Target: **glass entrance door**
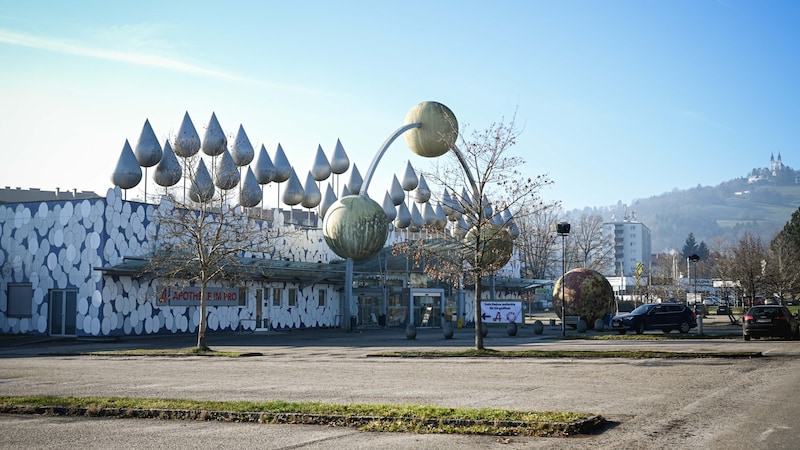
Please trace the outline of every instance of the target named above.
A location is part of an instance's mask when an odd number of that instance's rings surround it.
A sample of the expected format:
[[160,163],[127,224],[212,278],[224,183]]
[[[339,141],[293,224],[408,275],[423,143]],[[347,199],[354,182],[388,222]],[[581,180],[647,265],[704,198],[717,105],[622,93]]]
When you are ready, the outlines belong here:
[[256,331],[265,331],[269,330],[269,309],[270,305],[269,290],[260,289],[256,289]]
[[436,327],[441,327],[442,297],[439,295],[434,296],[430,295],[413,295],[414,313],[414,325],[421,328]]
[[382,316],[381,309],[382,296],[366,295],[360,295],[358,298],[358,306],[359,318],[358,325],[363,326],[377,326],[381,325],[379,318]]
[[76,333],[77,307],[77,292],[69,290],[50,290],[50,334],[57,336],[74,336]]

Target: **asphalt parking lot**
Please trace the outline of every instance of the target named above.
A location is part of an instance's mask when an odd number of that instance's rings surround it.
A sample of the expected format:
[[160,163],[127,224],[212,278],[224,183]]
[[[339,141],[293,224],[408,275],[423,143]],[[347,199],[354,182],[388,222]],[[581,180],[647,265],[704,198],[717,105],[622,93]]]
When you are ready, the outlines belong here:
[[[474,329],[457,329],[452,339],[445,339],[440,329],[418,330],[417,338],[409,341],[401,329],[319,330],[208,334],[208,345],[219,350],[238,350],[261,354],[248,358],[84,356],[88,351],[138,348],[181,348],[194,346],[195,335],[128,338],[117,340],[3,340],[0,349],[0,395],[51,395],[189,398],[204,400],[275,400],[344,403],[410,403],[457,407],[491,407],[530,410],[565,410],[600,414],[609,420],[609,426],[598,434],[565,438],[511,438],[506,441],[490,436],[416,435],[399,433],[366,433],[351,429],[297,425],[272,425],[121,419],[98,419],[21,416],[0,416],[0,448],[55,448],[323,448],[483,448],[493,446],[520,448],[786,448],[798,438],[796,385],[800,380],[800,343],[772,340],[742,341],[739,327],[725,323],[727,317],[708,317],[703,333],[726,337],[718,339],[697,336],[658,341],[585,339],[572,329],[564,340],[558,327],[545,326],[543,335],[536,335],[530,325],[520,327],[516,336],[508,336],[503,326],[492,326],[484,343],[488,349],[574,349],[595,350],[641,348],[688,352],[761,351],[766,357],[750,359],[684,359],[480,358],[432,359],[375,357],[384,350],[470,348],[474,344]],[[783,399],[787,394],[796,401],[787,404]]]

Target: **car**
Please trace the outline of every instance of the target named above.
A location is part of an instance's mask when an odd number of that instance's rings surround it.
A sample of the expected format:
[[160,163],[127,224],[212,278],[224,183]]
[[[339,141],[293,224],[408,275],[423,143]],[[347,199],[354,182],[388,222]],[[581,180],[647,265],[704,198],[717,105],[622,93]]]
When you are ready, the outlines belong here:
[[623,336],[629,330],[641,335],[645,330],[661,330],[666,334],[676,329],[684,335],[697,326],[696,314],[688,307],[681,303],[653,303],[639,306],[629,313],[615,316],[611,320],[611,328]]
[[716,311],[717,315],[729,315],[731,314],[731,310],[729,306],[725,305],[721,305],[719,306],[718,306]]
[[758,305],[750,308],[744,316],[742,324],[744,341],[748,341],[752,338],[769,337],[778,337],[789,340],[800,338],[800,327],[797,319],[785,306],[779,305]]

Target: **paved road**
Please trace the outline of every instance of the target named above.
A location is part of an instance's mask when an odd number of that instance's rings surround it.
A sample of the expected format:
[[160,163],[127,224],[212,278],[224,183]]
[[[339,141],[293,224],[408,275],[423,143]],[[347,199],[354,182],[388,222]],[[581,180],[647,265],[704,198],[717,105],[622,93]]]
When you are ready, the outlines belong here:
[[[236,359],[193,357],[182,358],[76,356],[81,351],[106,349],[187,347],[193,344],[194,337],[128,338],[118,342],[31,342],[0,341],[0,395],[36,394],[159,397],[231,400],[271,400],[376,403],[418,403],[458,407],[492,407],[535,410],[568,410],[601,414],[613,423],[597,435],[568,438],[513,438],[503,445],[495,437],[364,433],[345,428],[119,419],[0,416],[0,448],[271,448],[428,448],[457,449],[502,446],[506,448],[723,448],[730,450],[749,448],[796,448],[800,434],[797,388],[800,377],[800,343],[769,340],[713,339],[686,339],[662,341],[610,341],[571,339],[560,339],[560,330],[547,327],[544,335],[534,335],[528,325],[512,338],[501,328],[492,328],[485,346],[500,349],[567,349],[651,348],[680,351],[761,351],[768,357],[749,359],[642,359],[404,359],[369,357],[384,350],[423,348],[471,348],[473,330],[457,330],[454,339],[444,340],[440,330],[420,330],[416,340],[406,340],[402,330],[361,330],[355,333],[333,330],[208,335],[213,348],[260,352],[263,356]],[[739,329],[709,318],[705,334],[735,334]]]

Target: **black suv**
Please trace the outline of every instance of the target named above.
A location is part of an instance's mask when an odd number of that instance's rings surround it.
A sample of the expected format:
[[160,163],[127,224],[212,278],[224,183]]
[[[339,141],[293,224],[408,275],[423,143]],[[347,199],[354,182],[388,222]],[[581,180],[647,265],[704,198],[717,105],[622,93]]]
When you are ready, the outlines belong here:
[[640,335],[647,330],[661,329],[666,334],[676,329],[685,334],[697,326],[696,314],[684,304],[678,303],[654,303],[641,305],[629,313],[615,316],[611,321],[611,329],[617,331],[623,335],[628,331],[633,331]]

